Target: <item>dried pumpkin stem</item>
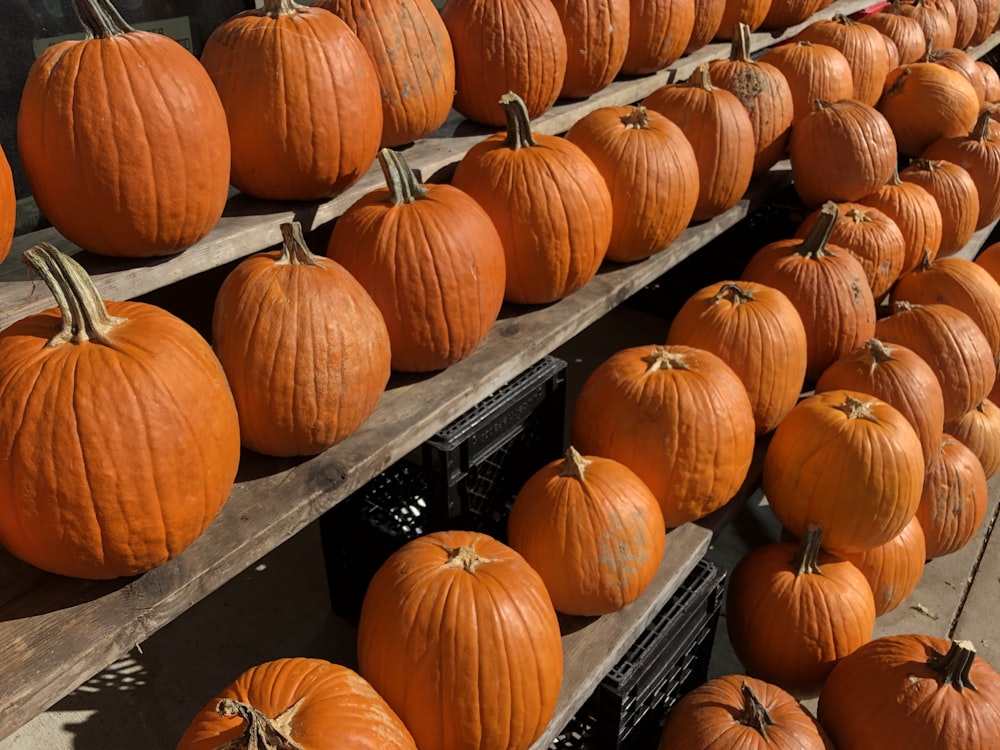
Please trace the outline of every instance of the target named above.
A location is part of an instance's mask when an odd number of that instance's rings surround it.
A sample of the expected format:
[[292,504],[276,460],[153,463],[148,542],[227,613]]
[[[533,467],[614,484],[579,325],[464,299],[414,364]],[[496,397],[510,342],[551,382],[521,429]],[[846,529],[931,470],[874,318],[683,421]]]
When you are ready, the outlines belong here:
[[839,218],[839,209],[835,202],[827,201],[822,206],[816,223],[802,242],[796,251],[798,255],[815,260],[828,255],[835,255],[827,247],[828,240]]
[[394,205],[408,204],[427,197],[427,190],[419,181],[403,155],[396,151],[383,147],[378,154],[378,160],[389,190],[390,199]]
[[992,141],[991,123],[992,124],[991,108],[986,108],[980,114],[972,131],[969,136],[969,140],[974,140],[980,143],[987,143]]
[[221,717],[238,717],[246,723],[243,734],[222,746],[218,750],[306,750],[290,736],[292,719],[300,704],[301,699],[272,720],[253,706],[226,697],[218,703],[216,709]]
[[755,300],[755,295],[753,291],[740,286],[735,283],[724,283],[714,296],[712,300],[715,304],[726,298],[735,306]]
[[673,352],[663,347],[655,347],[649,356],[643,357],[643,361],[648,364],[647,373],[663,369],[689,369],[685,356],[681,353],[677,352]]
[[514,149],[537,146],[530,128],[530,119],[523,99],[514,92],[508,92],[500,98],[499,102],[505,114],[507,130],[505,146]]
[[645,130],[649,128],[648,109],[641,105],[636,105],[631,107],[627,113],[620,120],[626,128]]
[[714,87],[711,80],[708,62],[700,64],[691,75],[685,85],[699,88],[708,91],[713,91]]
[[583,482],[586,468],[591,465],[592,461],[586,458],[581,454],[571,445],[565,453],[563,462],[560,467],[559,477],[571,477]]
[[114,347],[110,332],[125,319],[110,316],[92,280],[77,262],[48,243],[39,243],[24,252],[21,260],[41,277],[55,299],[62,318],[60,331],[48,341],[47,346],[56,346],[68,343],[76,344],[90,342]]
[[865,341],[865,345],[872,359],[872,363],[869,371],[874,372],[880,365],[894,360],[891,351],[884,342],[876,338],[872,338]]
[[304,7],[293,0],[263,0],[263,6],[260,11],[262,15],[266,15],[275,18],[296,13]]
[[822,575],[818,562],[819,555],[821,547],[822,527],[814,524],[809,524],[792,560],[791,565],[797,576],[808,574]]
[[280,225],[283,242],[281,254],[276,263],[281,264],[316,266],[322,265],[319,257],[310,251],[304,238],[300,222],[288,222]]
[[855,222],[855,224],[862,223],[870,223],[873,221],[867,210],[864,208],[855,207],[850,209],[846,212],[845,216],[849,218]]
[[87,39],[97,39],[106,38],[136,31],[133,27],[128,24],[109,0],[71,0],[72,6],[78,19],[85,30]]
[[770,715],[748,683],[744,682],[741,685],[741,694],[743,698],[743,710],[737,721],[741,724],[753,728],[764,738],[768,739],[767,728],[776,724]]
[[970,671],[976,657],[976,651],[972,642],[964,640],[962,641],[953,641],[949,650],[946,654],[935,653],[927,662],[928,666],[942,677],[942,685],[949,685],[960,693],[966,688],[977,690],[976,685],[971,681]]
[[453,568],[460,568],[470,573],[474,573],[480,565],[493,562],[492,559],[480,556],[472,546],[463,546],[456,548],[444,548],[448,557],[444,567]]
[[934,264],[931,251],[925,248],[920,261],[914,270],[923,272],[924,271],[928,271],[934,268]]
[[752,63],[751,52],[750,28],[745,22],[737,22],[734,27],[731,45],[730,61],[735,62]]
[[872,410],[873,401],[862,401],[851,396],[846,396],[843,403],[831,405],[833,408],[843,412],[850,419],[863,419],[877,424],[879,421]]

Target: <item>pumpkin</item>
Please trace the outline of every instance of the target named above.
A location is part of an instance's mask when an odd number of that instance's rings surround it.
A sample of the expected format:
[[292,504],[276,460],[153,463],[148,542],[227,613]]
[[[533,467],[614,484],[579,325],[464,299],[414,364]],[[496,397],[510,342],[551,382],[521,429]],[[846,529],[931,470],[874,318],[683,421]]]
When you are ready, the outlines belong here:
[[932,162],[941,161],[954,164],[966,170],[975,186],[977,195],[976,199],[979,209],[973,230],[984,228],[1000,216],[1000,133],[995,132],[991,126],[992,120],[988,112],[984,111],[980,115],[974,128],[966,135],[940,139],[930,144],[920,156]]
[[[358,37],[373,63],[379,85],[383,123],[380,144],[383,148],[400,146],[430,135],[442,125],[451,110],[455,87],[455,61],[453,47],[446,27],[432,0],[399,0],[373,3],[366,0],[314,0],[312,6],[328,9],[341,18]],[[365,129],[371,128],[369,112],[362,116]],[[349,136],[357,138],[361,133],[354,130]],[[346,96],[339,106],[344,106],[351,98]]]
[[798,696],[815,695],[835,664],[871,639],[876,617],[872,590],[863,574],[849,561],[820,549],[824,531],[817,526],[810,526],[798,545],[782,542],[763,545],[747,552],[733,568],[726,596],[726,623],[732,649],[750,675],[774,684]]
[[[921,27],[928,42],[932,48],[936,49],[955,46],[957,19],[953,19],[936,0],[915,0],[911,2],[903,2],[900,7],[901,13],[914,19]],[[954,13],[954,5],[950,10]]]
[[853,97],[853,77],[849,62],[840,51],[828,45],[801,41],[795,41],[769,48],[759,59],[777,68],[785,77],[792,94],[793,106],[793,125],[813,111],[813,104],[816,99],[828,102],[835,102]]
[[943,228],[943,216],[936,200],[926,189],[915,183],[902,181],[896,170],[888,182],[870,194],[861,198],[858,202],[880,211],[895,222],[903,235],[906,248],[901,273],[914,269],[928,251],[932,259],[936,256],[941,243]]
[[[849,250],[861,263],[875,299],[880,301],[893,285],[901,273],[906,253],[906,240],[895,222],[879,210],[862,204],[848,201],[837,204],[839,215],[829,237],[830,244]],[[807,236],[821,216],[820,210],[815,210],[804,219],[795,231],[795,237],[803,239]]]
[[562,89],[567,67],[567,44],[559,14],[550,0],[449,0],[440,12],[452,42],[456,67],[456,88],[453,105],[458,112],[474,122],[497,127],[505,125],[504,111],[496,103],[506,92],[515,91],[521,97],[530,120],[538,116],[554,105]]
[[978,13],[977,0],[950,0],[955,10],[956,31],[953,49],[964,50],[970,44],[978,22]]
[[[987,104],[983,107],[983,111],[990,111],[992,103],[1000,99],[1000,73],[988,63],[981,60],[976,60],[976,66],[982,81],[984,96]],[[998,2],[998,7],[1000,7],[1000,2]]]
[[974,262],[985,269],[1000,284],[1000,242],[995,242],[982,249],[976,257]]
[[567,66],[560,95],[567,98],[584,98],[604,88],[613,81],[625,59],[629,36],[630,5],[628,0],[552,0],[561,20],[567,46]]
[[359,670],[404,722],[419,747],[428,750],[527,750],[544,731],[554,712],[562,681],[563,653],[558,619],[542,579],[516,551],[486,535],[467,531],[441,531],[418,537],[394,552],[373,576],[364,598],[358,627],[357,648]]
[[59,307],[26,317],[0,331],[0,393],[6,406],[0,425],[0,541],[13,555],[45,571],[78,578],[107,579],[144,573],[178,555],[202,533],[218,513],[231,491],[240,456],[238,416],[223,370],[207,342],[192,327],[158,307],[140,302],[103,302],[89,277],[75,261],[44,242],[26,251],[23,258],[52,291]]
[[906,156],[917,157],[934,141],[940,138],[966,135],[973,128],[979,113],[979,99],[973,86],[961,73],[932,62],[918,62],[901,66],[889,72],[886,78],[884,92],[876,107],[889,122],[894,133],[899,151]]
[[379,78],[365,47],[342,19],[324,9],[300,5],[292,0],[265,0],[263,7],[245,11],[220,24],[207,39],[201,60],[217,89],[226,113],[232,146],[232,185],[251,195],[268,200],[315,200],[337,195],[360,178],[374,164],[383,125]]
[[858,348],[835,361],[822,373],[815,386],[816,393],[842,389],[868,394],[891,405],[906,417],[920,439],[925,466],[929,467],[939,453],[944,421],[944,396],[936,374],[929,364],[913,351],[904,346],[884,342],[873,337]]
[[609,189],[612,203],[612,232],[606,256],[611,261],[628,262],[643,259],[669,246],[689,224],[696,206],[699,187],[699,170],[695,152],[681,129],[665,116],[641,106],[625,107],[601,107],[585,115],[572,126],[565,136],[588,156],[602,175]]
[[216,750],[221,747],[244,748],[286,748],[298,750],[317,750],[334,747],[367,748],[371,750],[417,750],[413,738],[398,717],[367,681],[350,668],[316,658],[292,657],[266,662],[248,669],[210,701],[195,715],[177,746],[177,750]]
[[899,51],[894,41],[889,37],[883,34],[880,34],[882,40],[884,44],[885,48],[888,67],[887,70],[892,70],[900,65]]
[[755,156],[755,144],[753,126],[745,108],[733,94],[712,84],[707,62],[699,65],[689,79],[683,83],[667,84],[655,90],[643,100],[643,106],[662,114],[679,126],[693,147],[699,168],[699,189],[693,219],[699,221],[714,217],[734,206],[748,189],[752,174]]
[[631,346],[612,355],[591,372],[581,388],[573,413],[570,441],[584,454],[606,456],[626,465],[644,481],[658,499],[667,529],[704,516],[729,501],[745,480],[753,454],[754,442],[753,409],[740,378],[715,354],[689,346]]
[[405,372],[424,372],[442,369],[465,358],[483,341],[496,319],[503,301],[505,271],[504,246],[489,216],[471,197],[449,184],[420,184],[401,154],[384,148],[379,155],[387,186],[370,191],[353,203],[336,222],[328,243],[327,256],[347,269],[371,296],[386,322],[393,369]]
[[798,40],[827,45],[839,50],[847,59],[852,71],[853,93],[852,98],[873,107],[881,96],[884,82],[889,70],[885,52],[885,45],[878,30],[871,26],[859,23],[838,12],[830,19],[819,19],[811,22],[794,37]]
[[[981,45],[989,38],[1000,19],[1000,2],[996,0],[975,0],[976,11],[975,24],[968,46],[974,47]],[[984,63],[994,72],[995,70],[988,63]]]
[[941,245],[935,257],[945,257],[961,250],[971,238],[975,230],[979,214],[979,199],[977,187],[970,174],[962,167],[947,161],[918,158],[899,173],[900,179],[918,184],[930,193],[938,203],[943,220]]
[[916,62],[922,58],[926,50],[926,36],[918,21],[902,13],[900,0],[893,0],[888,6],[877,12],[866,15],[859,19],[859,23],[871,26],[887,37],[893,40],[899,52],[899,58],[901,65]]
[[161,34],[131,29],[108,0],[73,0],[72,4],[88,35],[85,39],[64,41],[44,49],[31,66],[22,92],[17,123],[18,149],[32,194],[42,213],[69,241],[97,254],[130,257],[162,256],[179,252],[203,238],[219,220],[229,194],[230,146],[225,113],[211,80],[200,62],[176,42]]
[[716,40],[729,41],[737,31],[737,24],[741,23],[747,26],[750,31],[755,31],[761,27],[767,15],[774,0],[725,0],[725,6],[719,26],[716,33]]
[[997,375],[993,351],[987,339],[973,319],[959,309],[943,303],[915,304],[899,300],[893,306],[893,313],[879,320],[876,326],[876,335],[883,340],[900,344],[913,350],[931,366],[941,383],[945,407],[945,424],[957,420],[986,397],[993,385]]
[[726,0],[695,0],[695,16],[694,25],[687,46],[684,51],[685,57],[699,50],[714,39],[721,24],[726,5]]
[[978,101],[981,107],[985,102],[985,86],[981,75],[974,59],[962,49],[952,48],[928,50],[925,59],[952,70],[958,72],[968,80],[976,93]]
[[743,270],[742,278],[777,288],[786,295],[798,311],[806,330],[808,356],[805,380],[811,383],[836,359],[859,346],[875,332],[875,301],[861,263],[847,250],[826,243],[839,214],[836,204],[828,202],[814,228],[805,239],[774,240],[755,252]]
[[627,51],[620,72],[630,75],[643,75],[664,69],[682,56],[691,38],[695,23],[695,5],[688,0],[629,0],[630,9]]
[[798,25],[807,21],[817,12],[829,4],[826,0],[772,0],[763,21],[760,25],[760,29],[771,30],[782,30]]
[[937,459],[931,466],[926,476],[917,516],[925,535],[927,558],[932,559],[952,553],[964,547],[981,528],[986,514],[988,498],[987,478],[982,464],[973,452],[947,433],[942,441]]
[[16,222],[16,196],[11,167],[1,147],[0,149],[0,263],[7,258],[11,248]]
[[831,748],[822,729],[801,703],[780,687],[748,676],[731,674],[715,677],[689,691],[670,710],[660,738],[659,750],[687,749],[742,750],[827,750]]
[[907,599],[920,582],[925,567],[926,553],[924,533],[920,522],[915,515],[899,534],[884,544],[856,553],[847,553],[843,556],[859,569],[868,581],[873,591],[877,617],[890,612]]
[[505,299],[513,303],[542,304],[563,298],[585,285],[596,273],[608,249],[612,232],[612,197],[598,168],[577,145],[561,137],[532,132],[525,105],[518,95],[510,93],[501,98],[501,106],[507,117],[507,132],[495,134],[473,145],[459,161],[451,183],[477,201],[493,222],[502,240],[506,266]]
[[596,456],[583,456],[570,445],[564,458],[547,464],[532,475],[517,493],[510,511],[507,528],[509,543],[541,577],[558,612],[572,615],[595,616],[619,610],[639,597],[651,583],[661,562],[666,539],[664,521],[656,498],[633,471],[615,460]]
[[925,469],[920,440],[909,421],[895,407],[875,397],[855,391],[841,389],[819,393],[802,400],[777,427],[766,450],[761,485],[776,516],[789,531],[800,538],[810,524],[822,525],[826,548],[850,554],[884,544],[900,533],[917,511]]
[[954,438],[974,452],[979,459],[988,478],[1000,471],[1000,409],[991,397],[982,401],[957,419],[946,423],[946,429]]
[[355,431],[373,412],[390,376],[390,341],[382,315],[363,287],[341,265],[310,253],[297,223],[281,225],[284,241],[281,250],[256,254],[240,262],[227,276],[217,294],[212,322],[213,345],[228,378],[238,410],[242,444],[255,451],[274,456],[314,455],[328,448]]
[[840,662],[830,675],[819,697],[818,716],[838,750],[860,750],[881,747],[904,747],[910,750],[939,750],[943,748],[989,748],[1000,734],[1000,675],[976,654],[972,642],[948,640],[927,635],[906,634],[885,636],[871,641]]
[[752,60],[750,52],[750,30],[746,24],[741,24],[732,41],[730,58],[709,61],[709,74],[715,85],[728,91],[740,100],[750,117],[754,135],[755,151],[753,174],[759,174],[767,171],[784,157],[793,117],[793,103],[791,90],[783,73],[769,63]]
[[667,345],[685,345],[709,351],[718,356],[739,376],[747,391],[753,410],[756,434],[764,434],[773,430],[796,403],[802,390],[807,360],[806,332],[797,310],[784,294],[777,289],[753,282],[722,281],[712,284],[696,292],[684,302],[671,323],[667,338]]

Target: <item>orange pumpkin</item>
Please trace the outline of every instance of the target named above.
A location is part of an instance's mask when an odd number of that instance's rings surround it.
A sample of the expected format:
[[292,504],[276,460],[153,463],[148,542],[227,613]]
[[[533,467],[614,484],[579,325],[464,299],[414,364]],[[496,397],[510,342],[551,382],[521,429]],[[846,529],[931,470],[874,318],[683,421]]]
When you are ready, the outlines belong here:
[[853,97],[853,77],[849,62],[840,51],[828,45],[797,41],[769,48],[759,59],[777,68],[785,77],[792,94],[793,106],[793,125],[813,111],[813,104],[817,99],[828,102],[835,102]]
[[[954,47],[957,30],[953,21],[958,22],[935,0],[913,0],[913,2],[901,2],[900,10],[903,14],[914,19],[921,27],[928,45],[933,49]],[[950,9],[954,14],[954,6]]]
[[988,397],[957,419],[946,423],[946,431],[971,450],[979,459],[988,478],[1000,470],[1000,409],[992,399]]
[[92,252],[112,256],[137,257],[161,256],[179,252],[206,236],[220,218],[228,196],[230,173],[230,145],[225,113],[211,79],[197,59],[175,41],[161,34],[131,29],[108,0],[75,0],[74,9],[88,33],[85,39],[60,42],[43,50],[31,67],[21,97],[17,124],[19,153],[34,198],[42,212],[67,239]]
[[[989,38],[1000,19],[1000,0],[975,0],[976,11],[975,24],[968,46],[978,46],[982,44]],[[989,66],[991,70],[996,71],[987,63],[982,64]]]
[[[230,494],[240,457],[238,415],[223,370],[207,342],[192,327],[158,307],[138,302],[103,302],[89,277],[77,263],[48,244],[39,244],[25,252],[23,258],[53,292],[59,308],[26,317],[0,332],[0,390],[5,406],[0,433],[0,542],[14,555],[48,572],[81,578],[107,579],[144,573],[181,553],[207,528]],[[40,460],[39,445],[54,460]]]
[[982,464],[972,451],[947,433],[942,441],[937,459],[931,466],[926,476],[917,516],[925,535],[927,558],[932,559],[952,553],[964,547],[980,529],[986,514],[988,498],[987,478]]
[[917,266],[927,252],[932,260],[937,254],[942,240],[943,218],[935,198],[917,183],[902,181],[895,170],[891,179],[872,193],[862,198],[857,202],[879,210],[894,221],[903,235],[906,248],[901,273],[908,272]]
[[978,189],[970,174],[962,167],[952,162],[918,158],[899,173],[900,179],[920,185],[936,199],[942,215],[942,240],[936,258],[946,257],[960,251],[970,240],[975,230],[980,210]]
[[701,49],[715,38],[720,27],[726,5],[726,0],[695,0],[694,5],[695,17],[693,29],[687,45],[684,51],[685,57]]
[[926,53],[926,37],[922,28],[918,21],[902,13],[900,0],[892,0],[890,5],[877,12],[863,16],[859,22],[873,27],[887,37],[893,40],[899,52],[899,58],[901,65],[916,62]]
[[975,91],[980,105],[985,104],[985,91],[984,82],[974,59],[962,49],[952,48],[928,50],[924,59],[958,72],[969,81]]
[[682,56],[690,40],[695,25],[695,4],[689,0],[629,0],[630,10],[628,43],[625,57],[620,72],[630,75],[645,75],[665,68]]
[[828,45],[840,51],[850,63],[854,90],[852,98],[869,106],[874,106],[881,96],[884,82],[889,71],[884,42],[879,31],[872,26],[861,24],[838,12],[830,19],[819,19],[811,22],[795,36],[796,40]]
[[845,559],[853,563],[867,579],[873,591],[877,616],[890,612],[906,600],[920,582],[925,566],[926,555],[925,538],[921,524],[916,515],[896,537],[883,544],[860,552],[844,554]]
[[762,26],[774,0],[726,0],[722,18],[716,33],[716,39],[725,41],[733,39],[738,24],[742,23],[748,27],[750,31],[755,31]]
[[970,44],[972,36],[975,32],[978,19],[978,13],[977,0],[950,0],[955,10],[956,16],[956,33],[954,43],[954,49],[963,50]]
[[771,30],[783,30],[806,22],[817,12],[829,4],[827,0],[772,0],[763,21],[760,25],[760,29]]
[[[984,111],[990,111],[994,103],[1000,99],[1000,73],[987,62],[980,60],[976,60],[976,65],[982,80],[984,96],[986,103],[983,108]],[[997,0],[998,7],[1000,7],[1000,0]]]
[[16,222],[16,195],[12,172],[8,161],[1,147],[0,150],[0,263],[7,258],[11,248]]
[[999,284],[1000,282],[1000,242],[996,242],[984,247],[976,257],[974,262],[985,269]]
[[[194,716],[175,750],[216,750],[221,747],[284,747],[308,750],[337,747],[368,748],[382,750],[417,750],[412,737],[399,718],[366,680],[349,668],[316,658],[295,657],[273,660],[248,669],[210,701]],[[286,744],[274,745],[278,737]]]
[[552,0],[561,20],[567,44],[567,67],[560,95],[567,98],[584,98],[604,88],[614,80],[624,61],[629,37],[630,5],[628,0]]

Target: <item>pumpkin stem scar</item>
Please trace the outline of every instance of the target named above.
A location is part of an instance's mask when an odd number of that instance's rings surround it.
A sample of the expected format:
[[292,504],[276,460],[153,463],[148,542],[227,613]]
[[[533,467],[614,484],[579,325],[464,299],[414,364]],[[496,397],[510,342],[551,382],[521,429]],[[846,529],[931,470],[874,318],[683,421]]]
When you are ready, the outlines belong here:
[[462,546],[457,548],[443,547],[448,556],[445,567],[452,568],[461,568],[469,573],[474,573],[481,564],[488,564],[496,560],[480,556],[472,546]]
[[592,461],[583,456],[571,445],[567,450],[565,454],[564,460],[560,468],[559,476],[564,477],[571,477],[583,482],[586,468],[591,465]]
[[639,105],[630,107],[626,114],[621,117],[622,124],[627,128],[644,130],[649,128],[648,112],[646,107]]
[[663,347],[655,347],[650,355],[642,358],[649,366],[646,371],[648,373],[663,369],[681,369],[685,370],[690,369],[688,365],[685,357],[682,353],[672,352]]
[[974,645],[969,641],[963,640],[961,641],[953,641],[949,651],[945,654],[934,652],[927,662],[929,668],[938,673],[942,679],[942,686],[950,686],[960,693],[966,688],[976,691],[976,685],[971,681],[970,671],[976,657],[976,651]]
[[850,419],[863,419],[878,424],[879,421],[872,410],[875,401],[870,401],[866,402],[847,395],[843,403],[831,405],[833,408],[843,412]]
[[767,727],[776,725],[774,721],[749,684],[744,681],[741,686],[741,693],[744,701],[743,710],[738,719],[739,723],[752,728],[759,732],[763,738],[768,739]]
[[303,746],[290,737],[291,724],[301,702],[301,698],[272,720],[253,706],[226,697],[219,702],[216,709],[221,717],[240,717],[246,724],[243,734],[224,745],[218,750],[305,750]]
[[821,546],[822,527],[815,524],[809,524],[796,552],[790,563],[797,576],[808,574],[822,575],[818,562],[818,558]]

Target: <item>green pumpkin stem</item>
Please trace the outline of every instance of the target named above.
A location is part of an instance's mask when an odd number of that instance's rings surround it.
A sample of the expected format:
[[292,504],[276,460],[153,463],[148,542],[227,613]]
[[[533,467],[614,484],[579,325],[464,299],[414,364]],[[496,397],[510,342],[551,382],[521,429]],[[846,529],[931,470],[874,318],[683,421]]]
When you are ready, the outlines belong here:
[[756,296],[753,291],[745,288],[734,282],[727,282],[721,286],[719,290],[712,299],[712,303],[718,303],[724,299],[728,299],[734,307],[744,303],[754,301]]
[[664,347],[655,347],[651,353],[642,359],[648,366],[646,372],[648,373],[663,369],[689,369],[685,356],[681,353],[671,351]]
[[581,482],[584,481],[585,472],[587,468],[593,462],[580,454],[571,444],[565,453],[563,462],[560,467],[559,477],[571,477]]
[[752,63],[751,52],[751,47],[750,28],[745,22],[737,22],[734,26],[732,40],[731,44],[730,61],[735,62]]
[[628,112],[620,120],[627,129],[634,129],[645,130],[649,129],[649,125],[648,112],[647,108],[641,105],[636,105],[629,108]]
[[530,129],[530,119],[523,99],[514,92],[509,92],[500,97],[499,103],[505,114],[507,130],[505,145],[509,148],[514,149],[537,146]]
[[976,657],[976,651],[974,646],[970,641],[964,640],[962,641],[953,641],[949,650],[946,654],[935,653],[927,662],[929,668],[941,675],[943,686],[950,686],[960,693],[966,688],[978,690],[971,679],[970,672]]
[[822,527],[813,523],[806,526],[806,532],[801,540],[794,556],[791,561],[791,565],[797,576],[808,574],[822,575],[818,562],[819,555],[821,547]]
[[322,265],[319,257],[310,251],[303,235],[301,224],[297,222],[290,222],[279,225],[283,241],[280,258],[275,262],[282,264],[316,266]]
[[827,201],[822,206],[816,223],[796,250],[796,254],[815,260],[828,255],[835,255],[827,247],[828,240],[839,218],[839,209],[835,202]]
[[739,723],[754,729],[766,740],[768,736],[767,728],[776,724],[749,684],[744,681],[741,685],[741,694],[743,698],[743,704],[742,711],[738,719]]
[[378,154],[379,163],[388,187],[391,201],[395,205],[408,204],[427,197],[427,190],[420,183],[412,169],[402,154],[389,148],[382,148]]
[[136,31],[133,27],[128,24],[109,0],[70,0],[79,21],[86,32],[86,39],[101,39]]
[[221,717],[238,717],[246,723],[243,734],[221,746],[218,750],[306,750],[303,746],[291,737],[291,723],[302,700],[296,702],[272,720],[251,705],[227,698],[220,701],[215,709]]
[[77,262],[48,243],[39,243],[25,251],[22,256],[22,261],[41,277],[55,299],[61,315],[61,329],[48,341],[47,346],[56,346],[69,343],[77,344],[89,342],[115,347],[109,333],[125,320],[109,314],[101,297],[92,280]]

